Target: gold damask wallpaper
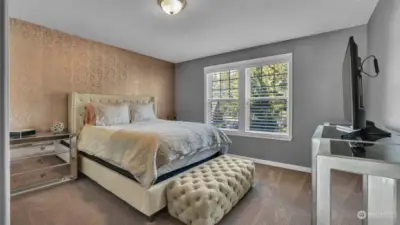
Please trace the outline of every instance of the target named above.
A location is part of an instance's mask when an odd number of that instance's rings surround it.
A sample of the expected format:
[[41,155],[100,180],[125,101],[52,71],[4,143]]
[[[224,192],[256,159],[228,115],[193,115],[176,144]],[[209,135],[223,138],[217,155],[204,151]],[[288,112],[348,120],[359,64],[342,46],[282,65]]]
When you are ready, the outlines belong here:
[[174,64],[118,48],[91,41],[16,19],[10,19],[10,75],[11,125],[12,129],[25,128],[35,128],[42,131],[49,130],[50,125],[56,121],[60,121],[67,125],[67,94],[73,91],[83,93],[135,95],[151,95],[157,97],[159,118],[166,118],[174,112]]

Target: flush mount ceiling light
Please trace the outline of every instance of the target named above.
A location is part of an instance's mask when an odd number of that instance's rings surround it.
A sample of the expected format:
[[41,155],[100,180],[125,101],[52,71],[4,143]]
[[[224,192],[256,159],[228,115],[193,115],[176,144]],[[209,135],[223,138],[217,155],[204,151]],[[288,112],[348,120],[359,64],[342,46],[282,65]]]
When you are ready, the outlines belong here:
[[158,2],[161,7],[163,11],[169,15],[173,15],[177,14],[184,8],[186,4],[186,0],[158,0]]

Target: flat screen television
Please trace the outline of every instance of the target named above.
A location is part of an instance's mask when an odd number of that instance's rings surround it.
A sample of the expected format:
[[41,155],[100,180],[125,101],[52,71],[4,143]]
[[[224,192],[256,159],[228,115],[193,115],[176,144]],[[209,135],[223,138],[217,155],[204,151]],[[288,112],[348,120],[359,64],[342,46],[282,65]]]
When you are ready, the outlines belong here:
[[[344,117],[349,126],[338,126],[338,129],[347,133],[341,137],[343,138],[352,140],[361,138],[363,140],[374,141],[391,136],[390,132],[380,129],[375,126],[374,122],[366,120],[366,115],[363,100],[363,95],[362,74],[365,74],[371,77],[375,77],[379,75],[379,68],[378,61],[374,55],[367,57],[364,61],[374,56],[374,63],[376,75],[371,75],[364,71],[361,60],[358,54],[358,46],[355,42],[354,37],[350,37],[343,63],[342,73]],[[358,152],[363,152],[364,145],[356,145],[353,146]]]
[[346,121],[349,125],[351,129],[355,130],[359,130],[365,128],[366,126],[365,111],[363,103],[363,91],[361,69],[361,60],[358,54],[358,45],[354,42],[354,37],[350,37],[345,56],[343,64],[342,78],[343,86],[343,97],[344,117]]

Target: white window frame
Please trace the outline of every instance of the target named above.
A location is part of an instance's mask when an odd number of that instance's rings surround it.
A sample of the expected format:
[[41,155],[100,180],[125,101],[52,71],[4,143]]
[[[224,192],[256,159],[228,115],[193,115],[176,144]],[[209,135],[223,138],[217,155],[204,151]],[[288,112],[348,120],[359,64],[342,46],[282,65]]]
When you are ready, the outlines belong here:
[[[220,129],[229,135],[238,136],[273,139],[278,140],[291,141],[292,139],[293,104],[293,58],[292,53],[285,54],[272,56],[248,60],[225,64],[206,67],[204,69],[204,85],[205,89],[204,102],[204,122],[208,123],[208,113],[209,109],[208,102],[211,91],[211,73],[232,70],[237,70],[239,78],[239,130],[224,129]],[[249,124],[248,120],[250,115],[249,108],[250,103],[249,99],[250,91],[250,76],[245,69],[274,64],[278,64],[280,63],[289,63],[288,70],[289,73],[288,78],[288,87],[289,93],[287,99],[288,103],[287,116],[287,126],[288,131],[287,134],[281,134],[270,132],[264,132],[252,131],[248,130]]]

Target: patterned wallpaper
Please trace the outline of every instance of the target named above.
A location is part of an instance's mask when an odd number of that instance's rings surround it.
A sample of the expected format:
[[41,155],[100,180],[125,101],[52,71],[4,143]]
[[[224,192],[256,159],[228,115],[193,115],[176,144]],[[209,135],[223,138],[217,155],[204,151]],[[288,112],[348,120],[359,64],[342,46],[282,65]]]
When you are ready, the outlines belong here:
[[60,121],[67,125],[67,94],[73,91],[83,93],[138,95],[150,95],[157,97],[159,118],[165,118],[174,112],[174,64],[125,50],[73,36],[57,31],[15,19],[10,19],[10,75],[11,125],[12,129],[25,128],[35,128],[39,130],[48,130],[50,125],[56,121]]

